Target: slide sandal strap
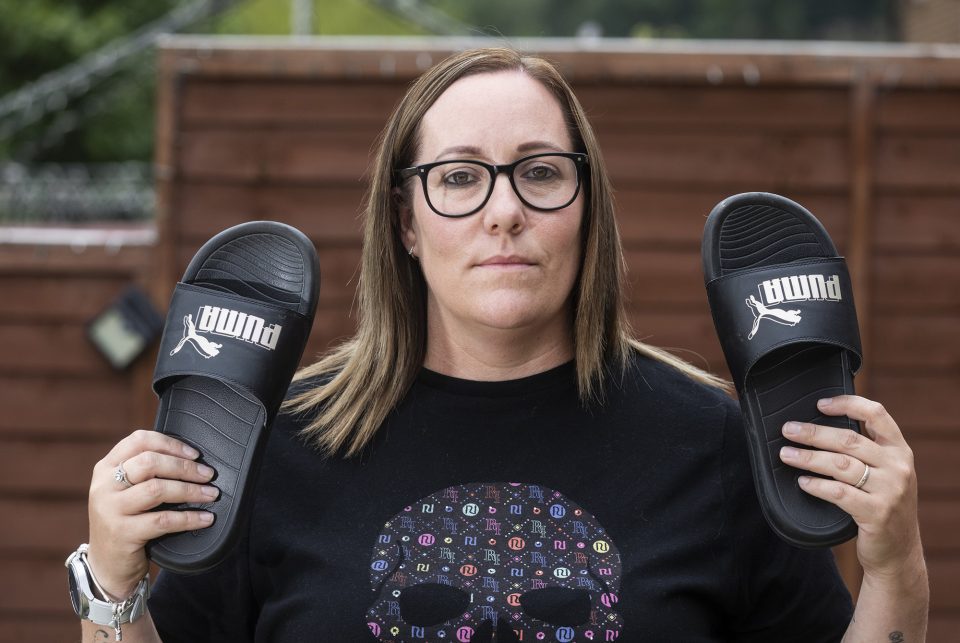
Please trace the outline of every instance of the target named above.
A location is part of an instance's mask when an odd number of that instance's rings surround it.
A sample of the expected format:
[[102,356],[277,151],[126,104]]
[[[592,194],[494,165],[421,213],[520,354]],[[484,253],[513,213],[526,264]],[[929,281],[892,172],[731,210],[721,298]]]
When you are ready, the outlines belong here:
[[818,343],[838,346],[851,352],[852,372],[858,371],[862,362],[862,352],[856,312],[848,270],[842,257],[819,258],[738,271],[710,281],[707,285],[708,298],[722,348],[738,391],[742,392],[746,377],[757,360],[775,350],[791,344]]
[[310,320],[292,310],[228,293],[181,282],[176,286],[168,312],[153,381],[153,389],[159,396],[174,379],[190,375],[206,376],[241,387],[262,402],[269,415],[273,415],[280,404],[299,361],[310,330]]

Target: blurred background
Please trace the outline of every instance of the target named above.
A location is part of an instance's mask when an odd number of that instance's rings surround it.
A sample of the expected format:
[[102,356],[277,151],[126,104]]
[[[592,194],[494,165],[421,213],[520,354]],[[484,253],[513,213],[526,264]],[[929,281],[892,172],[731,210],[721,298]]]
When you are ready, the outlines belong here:
[[[662,39],[831,40],[885,42],[960,42],[960,9],[954,0],[855,0],[839,3],[800,3],[787,0],[685,0],[599,0],[580,4],[555,0],[490,0],[483,2],[444,0],[193,0],[73,0],[0,1],[0,157],[3,192],[0,196],[0,222],[126,220],[148,219],[154,215],[150,161],[153,157],[157,37],[164,33],[271,35],[430,35]],[[74,191],[68,203],[62,200],[68,184]],[[44,189],[54,182],[58,190]]]
[[[841,3],[747,0],[597,0],[593,2],[478,0],[0,0],[0,428],[0,576],[16,589],[0,596],[0,642],[76,640],[78,629],[67,599],[63,560],[86,536],[86,491],[93,464],[134,427],[151,427],[156,405],[150,386],[158,331],[172,287],[195,250],[217,231],[245,220],[275,218],[303,229],[319,248],[323,278],[321,301],[306,360],[352,332],[351,306],[360,249],[359,214],[370,151],[380,129],[412,78],[458,48],[495,44],[537,52],[558,63],[593,119],[617,192],[620,225],[630,269],[630,315],[640,337],[727,377],[705,299],[698,259],[703,220],[716,201],[736,192],[766,189],[802,202],[822,220],[847,258],[854,281],[866,360],[857,391],[883,401],[901,425],[918,458],[921,523],[933,585],[930,641],[955,641],[960,619],[960,367],[960,0],[853,0]],[[844,576],[855,590],[860,572],[850,544],[835,550]]]

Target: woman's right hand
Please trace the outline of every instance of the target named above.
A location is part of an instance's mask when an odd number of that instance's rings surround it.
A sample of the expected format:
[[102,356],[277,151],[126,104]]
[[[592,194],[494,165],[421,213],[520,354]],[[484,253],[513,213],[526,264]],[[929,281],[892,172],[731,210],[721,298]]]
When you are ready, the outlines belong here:
[[[212,524],[214,515],[206,511],[152,510],[164,503],[207,503],[217,498],[219,491],[208,483],[214,475],[213,469],[194,460],[200,455],[195,449],[171,437],[155,431],[138,430],[122,440],[94,467],[89,494],[88,512],[90,527],[88,561],[101,587],[115,600],[122,600],[131,594],[149,567],[144,547],[148,541],[168,533],[201,529]],[[117,480],[114,475],[120,465],[124,470],[128,484]]]

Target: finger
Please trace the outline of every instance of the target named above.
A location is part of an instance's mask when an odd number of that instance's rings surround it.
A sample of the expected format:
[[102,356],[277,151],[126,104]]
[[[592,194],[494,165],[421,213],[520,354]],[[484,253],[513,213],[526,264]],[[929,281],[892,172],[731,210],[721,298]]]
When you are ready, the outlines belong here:
[[159,478],[153,478],[134,486],[116,495],[117,509],[122,513],[130,515],[142,513],[165,503],[173,504],[186,503],[205,503],[214,501],[219,495],[219,490],[211,485],[201,485],[175,480],[167,480]]
[[880,443],[905,443],[902,433],[894,420],[880,403],[855,395],[841,395],[831,398],[825,398],[818,401],[817,407],[823,414],[833,416],[846,416],[862,422],[868,436]]
[[137,539],[145,542],[169,533],[197,530],[208,527],[214,523],[214,514],[206,511],[182,511],[169,510],[146,513],[131,518],[130,529]]
[[857,459],[842,453],[804,449],[800,449],[790,446],[781,447],[780,456],[782,461],[790,466],[828,476],[846,484],[855,485],[859,482],[866,470],[866,464]]
[[834,504],[847,513],[859,524],[871,515],[871,503],[869,494],[844,482],[811,476],[800,476],[798,482],[802,490],[810,495]]
[[185,457],[192,460],[197,458],[200,454],[196,449],[172,437],[156,431],[140,430],[134,431],[134,432],[116,444],[113,449],[109,452],[102,462],[109,468],[114,468],[133,456],[145,451],[152,451],[180,457]]
[[792,442],[817,448],[823,450],[852,456],[871,466],[877,466],[882,458],[880,447],[870,439],[850,429],[842,429],[810,423],[788,422],[782,428],[783,435]]
[[144,451],[124,461],[123,466],[126,473],[126,479],[133,485],[154,478],[174,479],[201,483],[209,481],[213,476],[215,471],[207,465],[196,461],[152,451]]

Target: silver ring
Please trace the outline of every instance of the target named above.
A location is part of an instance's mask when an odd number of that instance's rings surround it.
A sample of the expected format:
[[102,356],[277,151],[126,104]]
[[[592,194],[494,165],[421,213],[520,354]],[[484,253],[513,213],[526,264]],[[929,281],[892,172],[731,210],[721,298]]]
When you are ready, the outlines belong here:
[[133,483],[128,480],[126,476],[126,473],[123,467],[123,463],[119,464],[114,473],[114,480],[126,486],[124,487],[129,488],[133,486]]
[[865,462],[865,469],[860,479],[854,486],[855,489],[859,489],[863,487],[866,483],[869,477],[871,469]]

